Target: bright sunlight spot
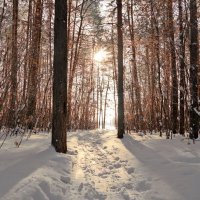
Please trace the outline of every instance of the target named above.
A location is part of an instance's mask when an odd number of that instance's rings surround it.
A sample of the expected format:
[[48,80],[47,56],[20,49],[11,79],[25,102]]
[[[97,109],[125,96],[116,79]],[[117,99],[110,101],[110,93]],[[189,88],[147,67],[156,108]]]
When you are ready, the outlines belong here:
[[115,129],[115,113],[114,109],[113,109],[110,107],[108,107],[106,111],[106,124],[105,125],[106,129],[110,129],[111,130]]
[[94,57],[95,61],[101,62],[102,61],[107,57],[107,52],[104,50],[103,49],[99,50],[99,51],[95,53]]

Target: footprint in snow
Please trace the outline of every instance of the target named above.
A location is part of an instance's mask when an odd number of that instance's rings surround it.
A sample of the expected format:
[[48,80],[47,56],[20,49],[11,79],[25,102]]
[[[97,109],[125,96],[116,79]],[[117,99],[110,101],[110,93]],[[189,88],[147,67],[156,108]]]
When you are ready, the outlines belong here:
[[131,183],[127,183],[123,185],[125,186],[124,187],[130,190],[133,189],[133,184]]
[[112,190],[116,190],[117,188],[118,187],[114,185],[109,188]]
[[114,168],[111,164],[108,168],[111,170]]
[[122,190],[121,194],[124,200],[125,199],[126,200],[130,200],[130,197],[128,193],[125,188],[122,188]]
[[78,188],[78,192],[81,192],[83,188],[83,183],[81,183]]
[[125,160],[121,160],[121,163],[127,163],[129,161]]
[[100,193],[90,184],[85,184],[86,188],[87,186],[87,191],[84,196],[84,199],[92,200],[97,199],[105,200],[107,197],[107,195]]
[[120,163],[116,163],[112,166],[114,166],[114,168],[120,168],[121,166],[121,164]]
[[92,149],[88,149],[89,152],[93,152],[95,150]]
[[135,168],[133,167],[126,167],[126,170],[128,174],[131,174],[135,172]]
[[120,158],[119,157],[115,157],[115,161],[118,161]]

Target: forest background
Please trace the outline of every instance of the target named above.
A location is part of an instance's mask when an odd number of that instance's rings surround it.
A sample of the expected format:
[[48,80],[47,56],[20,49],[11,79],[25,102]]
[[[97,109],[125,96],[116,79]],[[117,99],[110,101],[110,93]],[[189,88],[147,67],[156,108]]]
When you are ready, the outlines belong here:
[[[162,0],[158,1],[148,0],[135,1],[131,0],[123,0],[123,23],[123,41],[124,105],[125,129],[129,130],[149,132],[159,131],[161,136],[165,132],[168,138],[170,133],[190,134],[190,138],[197,138],[199,129],[199,94],[200,90],[199,81],[199,30],[200,4],[194,0]],[[16,133],[26,129],[39,130],[50,130],[52,126],[52,95],[54,40],[54,2],[50,0],[33,0],[27,1],[19,0],[1,0],[0,5],[0,127],[8,127]],[[118,85],[117,50],[117,14],[115,1],[79,0],[68,0],[67,5],[68,70],[67,85],[67,130],[105,128],[106,124],[112,126],[117,126],[117,89]],[[95,59],[95,55],[100,51],[104,51],[105,57],[101,60]]]

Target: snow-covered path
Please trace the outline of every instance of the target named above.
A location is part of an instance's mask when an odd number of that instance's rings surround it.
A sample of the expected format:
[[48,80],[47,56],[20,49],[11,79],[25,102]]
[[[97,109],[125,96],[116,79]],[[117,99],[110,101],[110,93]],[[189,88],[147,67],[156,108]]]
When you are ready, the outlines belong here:
[[[74,164],[73,177],[73,182],[78,186],[78,190],[80,194],[80,198],[89,199],[129,199],[129,197],[133,195],[137,196],[136,192],[132,190],[133,188],[133,181],[131,181],[134,177],[134,172],[135,168],[130,165],[125,157],[120,156],[119,152],[121,148],[118,143],[116,146],[114,142],[117,142],[116,135],[112,132],[104,134],[105,133],[93,133],[92,138],[90,133],[85,132],[83,135],[79,135],[78,140],[76,135],[72,140],[74,144],[73,148],[79,147],[77,148],[77,152],[80,152],[77,159]],[[84,196],[81,195],[84,194]]]
[[158,139],[158,137],[148,136],[140,136],[136,134],[130,135],[125,135],[124,139],[120,140],[116,138],[116,131],[102,130],[97,130],[93,131],[80,131],[68,134],[68,148],[69,150],[67,155],[55,153],[53,148],[50,145],[50,135],[46,134],[34,135],[27,141],[24,141],[19,149],[13,146],[16,139],[10,139],[3,147],[0,151],[0,200],[82,200],[86,199],[129,200],[200,200],[200,190],[198,190],[200,183],[200,143],[187,145],[187,142],[178,137],[173,140]]

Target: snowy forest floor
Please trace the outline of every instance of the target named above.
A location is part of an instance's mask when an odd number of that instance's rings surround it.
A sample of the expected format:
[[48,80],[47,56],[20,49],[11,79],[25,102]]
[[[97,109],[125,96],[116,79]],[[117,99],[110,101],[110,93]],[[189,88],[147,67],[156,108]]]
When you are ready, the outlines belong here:
[[103,200],[103,199],[112,200],[200,200],[200,142],[192,143],[188,146],[188,141],[180,136],[177,136],[171,140],[167,140],[154,135],[126,134],[122,140],[116,138],[116,131],[106,130],[95,130],[93,131],[80,131],[68,133],[68,151],[67,155],[55,153],[54,149],[50,145],[51,135],[43,133],[32,135],[29,139],[22,142],[21,146],[18,149],[15,145],[18,138],[14,137],[8,138],[3,146],[0,150],[0,200],[83,200],[87,199],[92,200],[96,199]]

